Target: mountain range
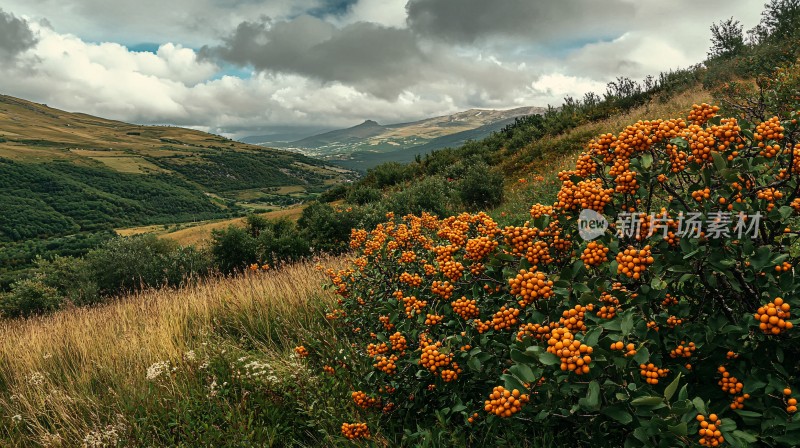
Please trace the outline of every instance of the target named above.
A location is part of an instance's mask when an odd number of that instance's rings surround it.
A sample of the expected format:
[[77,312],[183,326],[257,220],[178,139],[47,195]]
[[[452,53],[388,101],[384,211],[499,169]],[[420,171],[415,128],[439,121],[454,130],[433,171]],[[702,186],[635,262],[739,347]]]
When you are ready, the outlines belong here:
[[384,125],[372,120],[366,120],[360,124],[349,128],[330,131],[289,142],[281,142],[267,136],[248,137],[242,140],[250,143],[289,149],[313,157],[333,162],[349,168],[363,170],[388,161],[407,162],[413,160],[415,156],[426,154],[437,149],[460,146],[468,140],[475,140],[483,138],[513,122],[517,117],[543,113],[545,109],[540,107],[521,107],[505,110],[472,109],[449,115],[430,118],[412,122]]

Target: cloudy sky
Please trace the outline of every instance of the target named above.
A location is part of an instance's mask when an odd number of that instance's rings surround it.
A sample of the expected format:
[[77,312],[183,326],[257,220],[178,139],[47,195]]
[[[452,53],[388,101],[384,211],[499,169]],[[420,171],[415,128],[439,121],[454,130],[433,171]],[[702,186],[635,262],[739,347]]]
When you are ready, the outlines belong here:
[[711,23],[734,16],[748,29],[757,23],[764,0],[671,0],[264,0],[8,0],[3,0],[0,12],[0,92],[64,109],[144,124],[172,124],[192,127],[234,137],[279,132],[352,126],[370,118],[382,123],[402,122],[469,109],[557,105],[565,95],[580,96],[589,91],[603,92],[607,82],[620,75],[637,79],[666,70],[689,66],[702,60],[709,45]]

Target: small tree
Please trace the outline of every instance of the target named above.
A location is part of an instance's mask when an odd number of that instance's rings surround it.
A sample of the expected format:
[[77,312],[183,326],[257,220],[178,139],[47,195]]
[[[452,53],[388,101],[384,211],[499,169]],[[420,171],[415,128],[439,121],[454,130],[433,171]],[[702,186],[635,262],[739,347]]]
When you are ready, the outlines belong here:
[[712,34],[711,43],[711,47],[708,52],[708,59],[723,58],[730,58],[739,55],[744,48],[744,44],[743,25],[732,17],[728,19],[712,25],[710,29]]

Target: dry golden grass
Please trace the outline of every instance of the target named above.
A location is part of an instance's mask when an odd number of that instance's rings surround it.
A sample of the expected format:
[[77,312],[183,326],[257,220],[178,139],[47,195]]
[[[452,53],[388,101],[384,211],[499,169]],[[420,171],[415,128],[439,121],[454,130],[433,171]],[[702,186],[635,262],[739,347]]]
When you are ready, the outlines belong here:
[[[309,263],[301,263],[275,271],[250,273],[236,278],[211,278],[180,290],[165,289],[145,292],[122,298],[111,304],[91,309],[70,309],[45,317],[27,320],[3,321],[0,326],[0,426],[9,431],[15,414],[27,426],[28,440],[40,442],[56,432],[72,447],[92,430],[93,424],[120,410],[124,401],[148,392],[146,369],[157,362],[167,360],[178,363],[187,351],[196,349],[224,331],[233,331],[238,337],[262,342],[256,347],[260,352],[285,358],[301,335],[311,331],[324,337],[327,327],[321,315],[322,306],[334,300],[332,293],[322,290],[326,276]],[[325,266],[342,267],[343,259],[323,260]]]

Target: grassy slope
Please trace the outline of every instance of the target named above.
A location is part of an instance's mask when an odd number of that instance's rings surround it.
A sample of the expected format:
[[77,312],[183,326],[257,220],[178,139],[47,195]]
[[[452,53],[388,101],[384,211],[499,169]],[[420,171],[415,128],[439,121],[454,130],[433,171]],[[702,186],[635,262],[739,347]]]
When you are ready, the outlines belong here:
[[[324,338],[329,333],[320,309],[333,301],[333,294],[320,289],[325,275],[309,264],[298,264],[277,272],[257,273],[231,279],[212,279],[180,291],[168,290],[145,292],[99,308],[67,310],[49,317],[24,321],[5,321],[0,324],[0,446],[37,446],[57,433],[67,447],[79,445],[89,433],[116,430],[123,446],[164,446],[171,438],[211,443],[218,435],[235,447],[247,440],[249,431],[254,431],[253,440],[269,443],[277,433],[261,433],[290,427],[287,443],[294,437],[309,442],[324,439],[324,428],[310,429],[298,421],[283,421],[281,416],[267,413],[268,421],[258,421],[271,406],[292,418],[311,418],[323,409],[308,409],[308,415],[298,412],[313,401],[319,406],[326,398],[313,394],[294,400],[284,409],[284,393],[292,393],[294,386],[309,387],[317,374],[308,371],[290,355],[296,343],[309,334]],[[281,379],[273,384],[266,378],[239,381],[230,371],[233,364],[244,373],[255,370],[245,365],[253,361],[269,365],[268,373]],[[171,434],[168,423],[192,425],[194,419],[216,420],[217,430],[191,425],[192,434]],[[167,360],[177,370],[148,381],[148,366]],[[268,401],[252,398],[253,409],[239,408],[249,393],[266,393]],[[342,261],[334,259],[324,263],[337,268]],[[214,394],[213,381],[221,388]]]
[[[46,175],[67,177],[82,191],[108,195],[110,200],[116,199],[120,193],[93,185],[87,177],[96,174],[132,183],[145,178],[131,175],[155,176],[181,190],[183,196],[203,199],[218,213],[224,212],[224,207],[212,205],[207,193],[216,193],[236,201],[240,190],[253,190],[247,200],[287,195],[279,190],[286,186],[296,187],[292,195],[320,190],[345,175],[339,168],[326,167],[323,163],[296,154],[233,141],[217,135],[176,127],[135,125],[77,113],[71,113],[0,94],[0,160],[17,162],[17,170],[24,169],[34,181]],[[69,175],[52,162],[66,162],[75,167]],[[45,197],[34,190],[34,198]],[[266,188],[275,188],[277,192],[267,192]]]

